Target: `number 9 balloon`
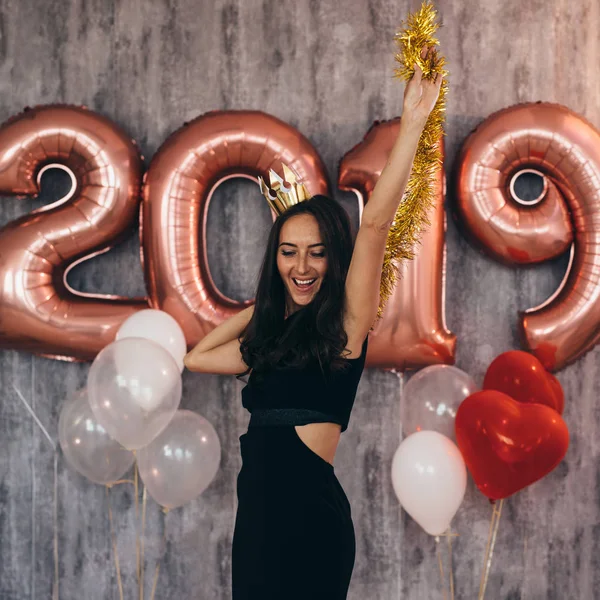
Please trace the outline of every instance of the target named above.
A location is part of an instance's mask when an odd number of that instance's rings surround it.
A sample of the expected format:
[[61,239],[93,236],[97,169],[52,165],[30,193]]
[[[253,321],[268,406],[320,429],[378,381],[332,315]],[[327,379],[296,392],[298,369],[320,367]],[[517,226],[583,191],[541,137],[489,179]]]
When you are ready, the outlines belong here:
[[[556,257],[571,246],[571,256],[567,272],[559,288],[546,302],[521,314],[520,324],[526,347],[533,352],[547,369],[556,370],[574,361],[595,345],[600,338],[600,221],[598,214],[600,203],[600,132],[584,119],[564,106],[545,103],[528,103],[507,108],[488,117],[465,141],[458,161],[457,208],[461,221],[475,242],[496,259],[509,264],[532,264]],[[533,170],[544,178],[544,189],[538,199],[525,203],[514,194],[514,181],[521,173]]]

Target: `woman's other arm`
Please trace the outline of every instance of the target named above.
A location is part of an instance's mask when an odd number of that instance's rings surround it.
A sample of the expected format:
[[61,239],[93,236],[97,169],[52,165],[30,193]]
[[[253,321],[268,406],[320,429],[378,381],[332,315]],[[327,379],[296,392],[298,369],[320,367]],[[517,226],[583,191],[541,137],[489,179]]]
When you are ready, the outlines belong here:
[[184,358],[184,363],[187,369],[197,372],[203,372],[227,374],[236,374],[247,370],[247,365],[243,362],[240,351],[238,339],[248,324],[254,312],[253,304],[217,326],[200,341]]

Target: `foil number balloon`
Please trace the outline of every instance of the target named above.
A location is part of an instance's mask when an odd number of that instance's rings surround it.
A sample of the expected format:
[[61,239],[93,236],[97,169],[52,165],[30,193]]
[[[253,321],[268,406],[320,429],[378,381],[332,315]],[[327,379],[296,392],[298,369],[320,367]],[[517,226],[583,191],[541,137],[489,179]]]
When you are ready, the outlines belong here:
[[[437,170],[437,201],[429,216],[430,226],[423,236],[422,241],[414,260],[405,265],[403,277],[397,282],[394,290],[385,307],[383,318],[378,321],[370,338],[368,366],[399,370],[412,369],[440,363],[453,364],[455,359],[456,337],[446,328],[443,302],[445,283],[445,232],[446,226],[444,205],[445,185],[443,168]],[[341,162],[338,184],[341,189],[355,192],[361,204],[367,202],[386,163],[399,131],[400,119],[377,123],[366,133],[363,141],[344,156]]]
[[[600,338],[600,132],[582,118],[563,106],[545,103],[530,103],[510,107],[491,115],[465,141],[458,161],[457,208],[461,221],[475,242],[496,259],[509,264],[529,264],[551,259],[571,247],[571,258],[566,275],[558,289],[545,303],[520,314],[520,325],[527,349],[533,351],[547,369],[556,370],[574,361],[596,344]],[[533,170],[543,177],[545,187],[537,200],[525,204],[514,193],[514,181],[521,173]]]
[[46,106],[29,109],[13,118],[0,129],[0,194],[34,195],[38,193],[40,175],[51,166],[60,166],[71,174],[73,185],[68,196],[50,206],[46,206],[5,225],[0,232],[0,347],[26,350],[49,357],[70,360],[90,360],[113,339],[121,323],[133,313],[148,306],[144,299],[76,293],[66,282],[66,275],[72,266],[109,249],[136,219],[141,177],[141,158],[134,143],[111,121],[83,108],[68,106]]
[[271,167],[280,170],[280,163],[285,162],[299,175],[313,194],[327,193],[327,184],[321,159],[308,140],[293,127],[267,114],[253,111],[216,111],[202,116],[187,124],[169,137],[152,160],[144,185],[142,242],[146,282],[153,305],[171,314],[183,328],[189,345],[195,344],[217,325],[240,310],[245,305],[224,296],[216,287],[210,274],[206,245],[206,226],[208,210],[213,191],[221,182],[233,177],[245,177],[255,181],[258,175],[265,175]]

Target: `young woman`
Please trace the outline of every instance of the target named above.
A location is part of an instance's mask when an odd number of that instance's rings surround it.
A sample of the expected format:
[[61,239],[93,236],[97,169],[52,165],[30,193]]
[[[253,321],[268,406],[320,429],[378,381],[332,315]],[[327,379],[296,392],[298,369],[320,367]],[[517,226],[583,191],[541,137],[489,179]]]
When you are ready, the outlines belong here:
[[238,507],[233,538],[232,567],[233,600],[345,600],[355,560],[355,541],[350,504],[334,472],[333,461],[341,433],[346,429],[365,361],[368,333],[375,320],[379,302],[379,287],[387,234],[404,191],[422,130],[438,97],[441,81],[424,81],[419,66],[406,88],[399,136],[365,209],[353,249],[349,221],[342,207],[325,196],[315,196],[290,207],[277,218],[270,232],[254,304],[211,331],[185,358],[186,367],[192,371],[229,374],[252,373],[242,393],[243,404],[251,413],[248,431],[240,437],[243,466],[237,478]]

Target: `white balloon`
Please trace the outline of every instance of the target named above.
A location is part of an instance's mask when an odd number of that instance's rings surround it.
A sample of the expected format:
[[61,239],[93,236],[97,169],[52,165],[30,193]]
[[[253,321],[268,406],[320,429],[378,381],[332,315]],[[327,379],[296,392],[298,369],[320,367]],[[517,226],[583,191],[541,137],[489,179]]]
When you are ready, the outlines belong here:
[[134,455],[109,436],[102,426],[98,423],[93,414],[88,399],[87,389],[83,388],[69,395],[61,407],[58,428],[60,445],[64,456],[69,465],[95,483],[104,484],[113,483],[121,478],[132,465],[134,461]]
[[199,414],[188,410],[178,410],[166,429],[162,432],[147,446],[139,450],[137,454],[139,473],[149,493],[161,506],[171,509],[184,505],[203,492],[215,477],[219,467],[221,456],[221,447],[219,438],[212,424]]
[[404,435],[409,435],[418,431],[436,431],[455,441],[455,418],[458,408],[464,399],[480,389],[470,375],[453,366],[445,365],[431,365],[421,370],[412,376],[404,387],[402,407],[402,423]]
[[456,444],[442,434],[432,431],[421,431],[408,436],[399,446],[394,456],[392,464],[392,482],[394,490],[404,510],[429,534],[435,536],[441,535],[449,529],[452,520],[463,500],[466,489],[467,475],[464,460]]
[[98,354],[89,370],[87,386],[90,405],[95,417],[111,437],[130,450],[138,449],[146,445],[168,425],[180,403],[182,390],[181,374],[170,353],[161,346],[147,339],[135,338],[125,338],[108,345]]
[[184,367],[183,359],[187,351],[187,346],[184,333],[177,321],[169,314],[163,311],[154,309],[147,309],[135,313],[125,320],[117,332],[116,339],[119,340],[132,337],[149,339],[159,344],[171,353],[181,373]]
[[156,342],[143,338],[134,338],[130,337],[112,343],[103,350],[110,348],[111,358],[111,365],[114,369],[114,376],[118,378],[120,388],[127,384],[131,391],[131,399],[143,410],[149,412],[156,410],[173,388],[176,379],[181,379],[181,373],[174,370],[178,368],[170,353]]

